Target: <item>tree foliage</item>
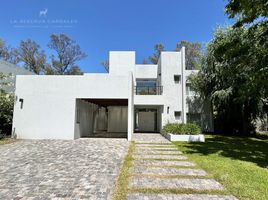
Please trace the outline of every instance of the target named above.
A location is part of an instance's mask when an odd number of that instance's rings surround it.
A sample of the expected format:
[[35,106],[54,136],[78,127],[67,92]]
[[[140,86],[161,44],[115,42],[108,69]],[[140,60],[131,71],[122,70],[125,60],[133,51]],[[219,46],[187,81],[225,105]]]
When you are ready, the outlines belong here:
[[55,35],[57,34],[52,34],[50,37],[50,42],[48,46],[48,47],[56,52],[56,55],[52,55],[51,58],[51,69],[52,67],[54,73],[57,74],[69,74],[73,73],[78,74],[82,74],[82,73],[76,64],[76,62],[86,57],[86,54],[82,52],[80,46],[73,40],[66,35],[64,34]]
[[5,75],[2,73],[0,73],[0,123],[0,137],[1,139],[2,135],[6,135],[11,133],[12,126],[12,122],[13,110],[14,99],[12,94],[8,94],[3,90],[5,86],[6,86],[11,83],[7,81],[11,75]]
[[230,133],[249,134],[255,132],[255,122],[257,118],[262,118],[268,110],[268,83],[267,79],[268,75],[268,20],[267,22],[268,7],[267,0],[229,0],[226,7],[226,11],[230,18],[235,18],[236,21],[232,27],[223,28],[219,28],[215,31],[213,39],[209,43],[207,47],[207,55],[203,58],[200,73],[195,77],[191,77],[192,85],[200,94],[202,98],[208,98],[213,106],[215,121],[215,126],[216,130],[226,134]]
[[19,47],[16,51],[16,55],[17,55],[19,61],[23,63],[24,68],[37,74],[44,74],[46,70],[46,57],[45,53],[36,42],[31,40],[32,39],[28,39],[26,40],[22,40]]
[[198,42],[191,42],[184,40],[183,40],[176,44],[176,51],[180,51],[182,47],[185,47],[186,68],[187,69],[191,70],[195,70],[200,69],[201,60],[202,56],[202,45]]
[[15,64],[17,64],[19,61],[16,55],[16,49],[8,47],[6,44],[6,42],[4,40],[0,39],[0,59],[1,59],[8,62]]
[[151,63],[153,64],[157,64],[161,53],[163,51],[165,51],[164,45],[161,43],[159,43],[154,46],[154,51],[155,51],[153,55],[148,58]]
[[258,19],[263,20],[263,19],[267,20],[268,14],[268,5],[267,0],[229,0],[228,4],[227,4],[225,9],[230,18],[236,18],[237,20],[235,24],[235,26],[242,26],[242,25],[251,23]]
[[[51,74],[64,75],[78,75],[82,74],[81,70],[77,64],[78,61],[86,57],[86,54],[82,52],[80,46],[73,40],[66,35],[62,34],[57,35],[53,33],[50,37],[50,41],[48,47],[53,51],[52,55],[48,56],[46,55],[45,51],[41,49],[40,45],[34,41],[30,39],[22,40],[18,48],[12,48],[8,47],[4,41],[0,39],[0,59],[16,64],[20,64],[24,66],[24,68],[37,74],[46,74],[53,75]],[[51,63],[48,62],[48,57],[52,58],[51,59]]]
[[[199,91],[204,98],[209,98],[213,105],[215,117],[216,129],[224,133],[232,133],[249,134],[254,132],[254,121],[263,115],[263,111],[267,109],[267,94],[268,84],[266,80],[268,76],[268,61],[266,55],[268,55],[268,42],[263,38],[267,33],[265,29],[261,26],[256,26],[254,30],[247,27],[234,28],[230,27],[225,29],[220,28],[216,30],[213,40],[207,45],[207,55],[203,62],[201,71],[196,78],[192,78],[192,83],[195,89]],[[258,35],[258,38],[252,35]]]
[[105,68],[106,72],[109,72],[109,60],[105,60],[101,62],[101,65]]
[[[185,47],[186,67],[186,69],[192,70],[196,69],[200,69],[200,67],[201,59],[203,54],[202,50],[202,46],[200,43],[196,42],[191,42],[184,40],[182,40],[176,44],[176,48],[175,51],[180,51],[182,47]],[[142,63],[145,64],[151,63],[153,64],[157,64],[161,53],[163,51],[165,51],[165,48],[163,44],[161,43],[159,43],[154,46],[154,52],[152,56],[148,56],[150,57],[147,59],[143,59]]]

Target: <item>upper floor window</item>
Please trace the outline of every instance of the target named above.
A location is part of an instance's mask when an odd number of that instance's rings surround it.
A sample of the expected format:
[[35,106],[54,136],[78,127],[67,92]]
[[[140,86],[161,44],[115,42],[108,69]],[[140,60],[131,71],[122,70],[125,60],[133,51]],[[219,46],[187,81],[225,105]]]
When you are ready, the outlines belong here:
[[191,84],[190,83],[186,83],[186,95],[190,96],[194,96],[195,94],[195,92],[191,86]]
[[161,92],[161,87],[159,86],[157,86],[157,82],[156,79],[137,79],[136,82],[136,94],[139,95],[156,95],[161,94],[162,90]]

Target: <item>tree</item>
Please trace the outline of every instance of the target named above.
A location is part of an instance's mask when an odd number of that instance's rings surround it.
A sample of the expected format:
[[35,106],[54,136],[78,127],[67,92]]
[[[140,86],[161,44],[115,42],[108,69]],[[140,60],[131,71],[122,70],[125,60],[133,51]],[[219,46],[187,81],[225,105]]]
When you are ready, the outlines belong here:
[[45,53],[36,42],[31,40],[32,39],[28,39],[26,40],[22,40],[18,49],[14,51],[17,56],[19,61],[22,62],[25,68],[26,69],[33,72],[37,74],[44,74],[46,70],[46,57]]
[[51,58],[51,71],[55,74],[82,74],[81,69],[77,66],[76,62],[86,57],[86,54],[82,52],[80,46],[74,41],[64,34],[58,34],[60,35],[52,34],[50,37],[50,42],[48,46],[48,47],[56,52],[56,55],[52,55]]
[[142,61],[142,64],[149,64],[149,63],[148,59],[144,58]]
[[6,44],[4,40],[0,39],[0,59],[1,59],[8,62],[15,64],[17,64],[19,61],[16,55],[15,50],[16,49],[11,48],[6,46]]
[[268,14],[268,9],[267,0],[230,0],[226,6],[226,12],[230,18],[234,18],[236,21],[232,27],[224,28],[218,28],[215,32],[213,38],[207,47],[207,54],[203,60],[201,69],[197,76],[191,77],[192,85],[199,92],[202,97],[210,100],[213,106],[215,121],[215,128],[222,133],[227,133],[250,134],[255,132],[255,122],[257,118],[263,118],[268,111],[268,83],[267,79],[268,75],[268,22],[267,18]]
[[4,60],[7,60],[8,56],[9,56],[8,49],[6,46],[5,42],[4,41],[0,39],[0,58]]
[[192,43],[185,40],[183,40],[176,44],[176,48],[175,51],[180,51],[183,46],[185,47],[186,66],[186,69],[192,70],[196,69],[200,69],[200,64],[202,56],[202,47],[200,43],[196,42],[194,42]]
[[109,72],[109,60],[105,60],[101,62],[101,65],[105,68],[106,72]]
[[12,124],[13,109],[14,103],[14,99],[12,94],[8,94],[4,91],[4,87],[12,83],[13,82],[7,81],[9,80],[11,75],[5,75],[2,73],[0,73],[0,123],[0,138],[7,134],[11,134]]
[[[212,40],[207,47],[207,54],[203,62],[202,67],[197,77],[193,78],[192,83],[193,87],[205,98],[210,99],[213,106],[215,117],[215,127],[219,132],[228,133],[250,134],[255,132],[254,122],[258,117],[263,115],[263,111],[267,108],[267,96],[268,84],[266,80],[268,76],[268,61],[266,57],[262,58],[258,56],[268,55],[267,49],[268,45],[263,36],[263,27],[258,27],[253,33],[251,28],[246,27],[234,28],[230,27],[225,29],[217,29]],[[258,37],[253,40],[252,34],[258,33]]]
[[243,25],[246,24],[254,22],[256,20],[262,21],[265,20],[267,21],[268,13],[268,7],[267,0],[229,0],[229,1],[225,8],[226,13],[228,14],[230,18],[236,18],[237,20],[235,24],[238,27]]
[[165,51],[164,46],[162,43],[159,43],[155,45],[154,48],[155,52],[152,56],[148,56],[150,57],[148,58],[151,63],[156,64],[158,63],[159,58],[162,51]]

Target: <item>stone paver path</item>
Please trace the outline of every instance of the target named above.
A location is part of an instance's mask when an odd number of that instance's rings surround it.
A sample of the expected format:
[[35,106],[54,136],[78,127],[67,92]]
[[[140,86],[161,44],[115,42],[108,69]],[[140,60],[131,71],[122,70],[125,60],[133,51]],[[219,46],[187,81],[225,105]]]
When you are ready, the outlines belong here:
[[31,200],[40,199],[55,199],[59,200],[79,199],[102,200],[110,199],[114,189],[115,183],[128,148],[128,142],[124,139],[100,139],[87,138],[70,141],[64,140],[22,140],[15,143],[4,145],[0,145],[0,199],[6,200],[13,199]]
[[[131,172],[133,175],[131,180],[129,186],[132,191],[128,196],[128,200],[204,200],[236,200],[238,199],[231,195],[216,195],[225,189],[220,183],[213,179],[209,178],[209,176],[203,169],[197,169],[195,163],[188,161],[186,156],[182,155],[175,145],[170,142],[159,134],[134,134],[133,140],[135,141],[135,152],[133,156],[134,160],[134,166]],[[177,194],[172,194],[168,191],[178,191]],[[212,196],[211,192],[215,193]],[[144,191],[148,192],[143,193]],[[155,191],[159,190],[159,192]],[[194,194],[187,194],[192,193]]]

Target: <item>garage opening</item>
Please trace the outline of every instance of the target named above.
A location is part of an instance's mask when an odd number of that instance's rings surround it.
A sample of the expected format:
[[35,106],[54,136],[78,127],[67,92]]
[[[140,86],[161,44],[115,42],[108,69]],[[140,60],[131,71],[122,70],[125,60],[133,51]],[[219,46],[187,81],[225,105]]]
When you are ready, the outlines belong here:
[[128,120],[128,99],[76,99],[76,115],[75,138],[85,137],[104,138],[127,138]]

